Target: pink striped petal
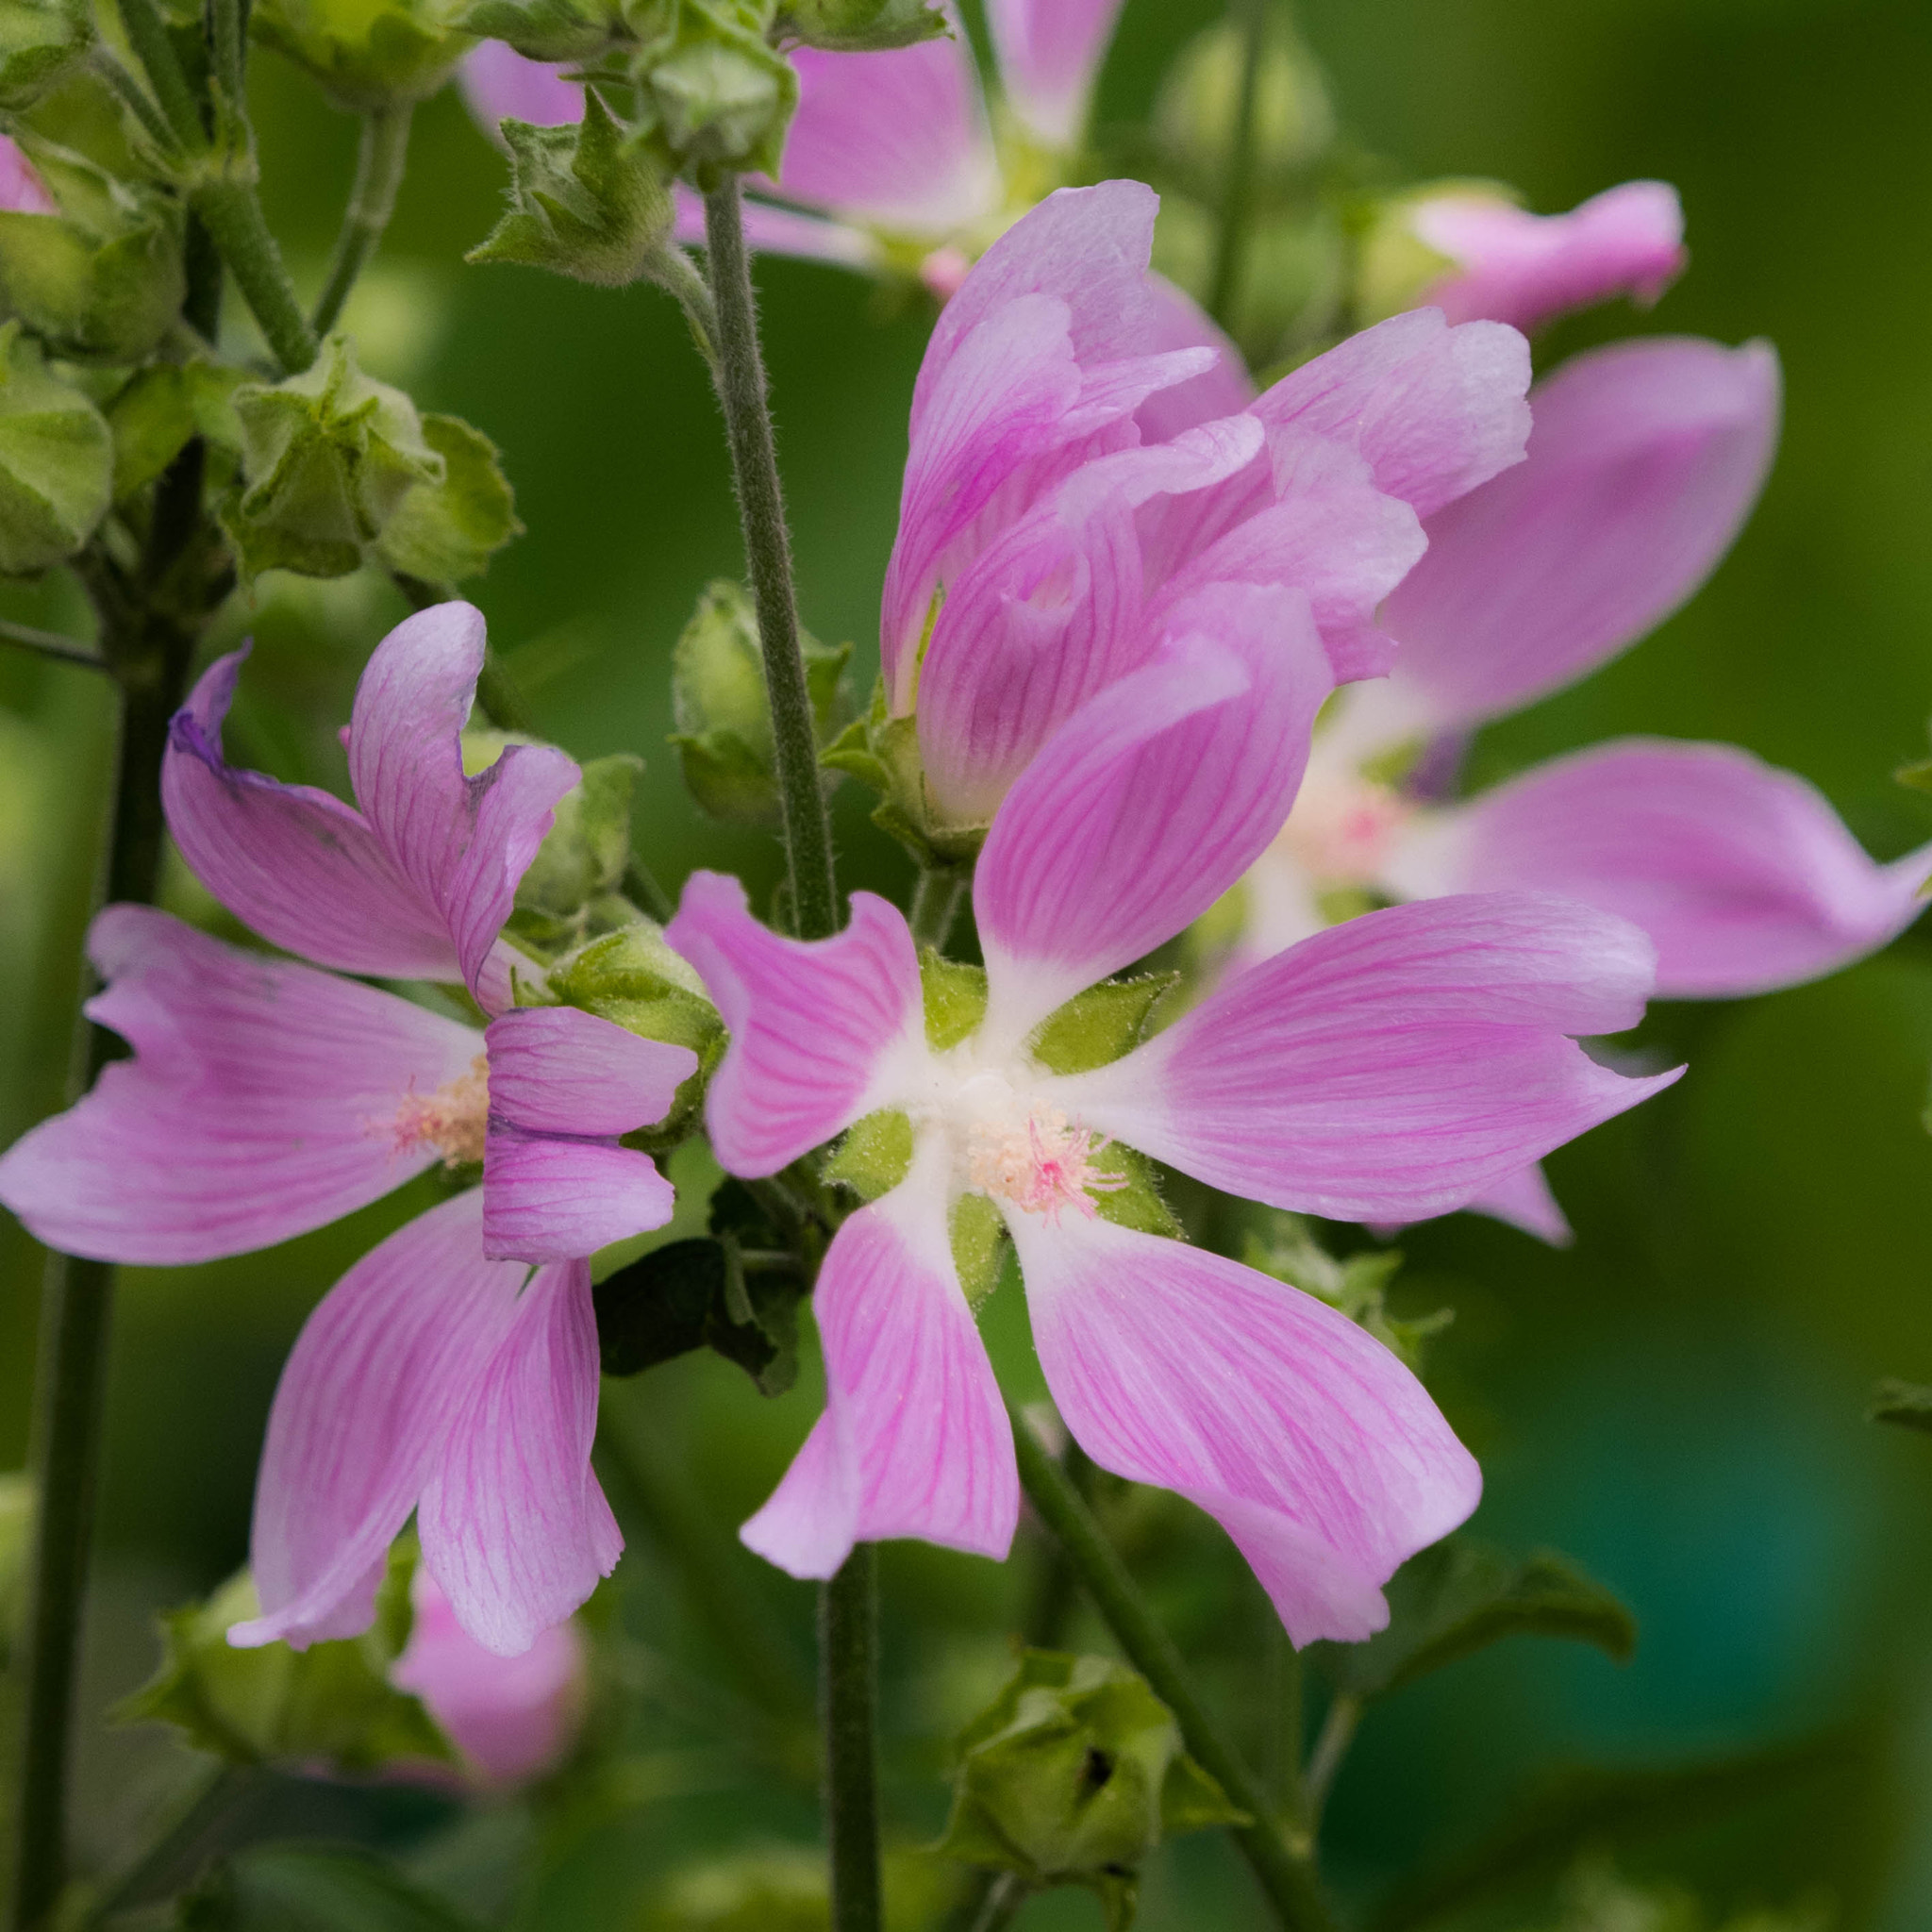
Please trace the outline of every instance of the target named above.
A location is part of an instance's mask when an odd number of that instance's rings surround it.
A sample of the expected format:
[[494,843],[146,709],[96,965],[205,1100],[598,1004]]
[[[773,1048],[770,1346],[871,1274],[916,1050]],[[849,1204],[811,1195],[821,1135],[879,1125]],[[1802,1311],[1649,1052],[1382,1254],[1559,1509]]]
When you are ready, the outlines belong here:
[[675,1211],[675,1191],[646,1154],[606,1141],[534,1134],[492,1122],[489,1131],[484,1164],[484,1252],[492,1258],[513,1257],[529,1262],[557,1262],[590,1257],[607,1245],[664,1225]]
[[1521,459],[1530,427],[1528,345],[1517,332],[1498,323],[1475,322],[1450,327],[1438,310],[1419,308],[1363,330],[1279,380],[1253,407],[1268,428],[1288,427],[1350,443],[1368,460],[1377,488],[1410,504],[1424,518]]
[[1011,1217],[1041,1362],[1066,1426],[1095,1462],[1132,1480],[1175,1490],[1223,1523],[1257,1573],[1297,1646],[1320,1639],[1358,1641],[1388,1623],[1380,1587],[1406,1557],[1446,1534],[1469,1516],[1480,1495],[1481,1474],[1412,1374],[1365,1331],[1326,1305],[1223,1257],[1117,1226],[1103,1219],[1068,1218],[1057,1224],[1018,1213]]
[[678,1087],[698,1070],[697,1057],[689,1048],[641,1037],[608,1020],[574,1008],[534,1008],[510,1011],[492,1021],[486,1032],[491,1114],[531,1133],[590,1137],[620,1135],[659,1121],[670,1111]]
[[346,741],[351,779],[358,801],[395,868],[440,911],[471,991],[477,991],[487,957],[512,908],[516,888],[552,825],[555,805],[581,777],[575,761],[549,746],[511,745],[474,779],[462,772],[460,742],[486,653],[484,618],[473,606],[454,600],[416,613],[392,630],[372,656],[358,688]]
[[[881,265],[880,246],[868,235],[852,226],[747,197],[742,205],[745,240],[752,251],[824,261],[865,272]],[[681,182],[672,183],[675,242],[703,246],[707,238],[703,199]]]
[[565,1621],[614,1568],[624,1541],[590,1464],[598,1397],[599,1355],[588,1264],[577,1261],[537,1271],[517,1304],[513,1322],[468,1391],[469,1401],[448,1427],[422,1495],[417,1518],[425,1565],[448,1596],[459,1624],[485,1649],[501,1657],[526,1652],[544,1629]]
[[224,759],[221,735],[247,646],[210,666],[173,722],[160,781],[169,828],[192,872],[221,903],[272,943],[341,971],[390,977],[454,980],[462,976],[456,947],[438,906],[399,871],[378,835],[360,813],[327,792],[228,766]]
[[988,0],[987,16],[1008,99],[1022,121],[1047,145],[1067,150],[1078,144],[1091,94],[1123,0]]
[[[1534,1163],[1492,1184],[1461,1206],[1461,1209],[1499,1221],[1557,1247],[1569,1247],[1574,1237],[1559,1204],[1556,1200],[1541,1163]],[[1391,1238],[1412,1223],[1381,1222],[1371,1224],[1378,1237]]]
[[1175,612],[1157,659],[1108,688],[1065,724],[1014,785],[995,817],[976,871],[973,896],[991,984],[986,1037],[1014,1043],[1062,1001],[1147,953],[1196,917],[1234,883],[1278,832],[1306,763],[1314,715],[1331,689],[1328,668],[1304,602],[1296,593],[1224,584],[1200,592]]
[[475,1030],[383,991],[221,943],[152,908],[114,905],[96,917],[89,954],[106,984],[87,1011],[128,1041],[136,1057],[108,1065],[88,1097],[24,1136],[0,1160],[0,1197],[47,1245],[97,1258],[171,1266],[263,1248],[351,1213],[427,1168],[444,1150],[409,1131],[406,1109],[472,1074],[483,1041]]
[[485,40],[465,56],[458,71],[458,85],[467,106],[482,129],[492,140],[499,140],[498,124],[506,118],[541,126],[571,125],[583,119],[585,92],[581,84],[564,79],[564,67],[525,58],[502,42]]
[[0,210],[35,215],[57,215],[61,211],[49,194],[41,177],[18,144],[8,137],[0,134]]
[[831,1576],[857,1541],[908,1537],[1003,1559],[1018,1519],[1018,1483],[1009,1424],[997,1384],[955,1270],[948,1235],[943,1145],[925,1148],[908,1181],[843,1224],[826,1256],[812,1299],[826,1364],[827,1407],[773,1496],[741,1531],[746,1545],[794,1576]]
[[1058,1104],[1090,1128],[1113,1135],[1226,1191],[1284,1208],[1371,1223],[1414,1220],[1457,1208],[1557,1146],[1672,1083],[1681,1071],[1633,1080],[1594,1063],[1569,1037],[1619,1031],[1637,1024],[1653,979],[1655,951],[1627,923],[1566,900],[1513,892],[1433,899],[1370,913],[1318,934],[1241,974],[1168,1030],[1113,1065],[1056,1083]]
[[707,1119],[714,1150],[726,1171],[752,1178],[772,1174],[874,1108],[905,1049],[924,1052],[923,998],[917,958],[906,922],[894,908],[868,892],[852,894],[850,924],[824,941],[805,942],[776,935],[751,917],[742,886],[734,878],[701,871],[692,874],[665,938],[702,975],[731,1037],[708,1095]]
[[330,1291],[304,1326],[276,1389],[257,1490],[250,1555],[262,1615],[229,1631],[230,1641],[245,1647],[285,1641],[294,1646],[358,1634],[373,1622],[375,1593],[391,1540],[401,1530],[482,1374],[512,1325],[526,1268],[484,1259],[480,1246],[481,1197],[474,1189],[426,1212],[375,1248]]
[[1623,342],[1573,358],[1533,393],[1535,423],[1526,461],[1429,520],[1427,555],[1389,600],[1383,621],[1401,644],[1401,674],[1442,724],[1469,724],[1503,714],[1577,679],[1650,631],[1700,588],[1733,541],[1758,496],[1776,448],[1780,375],[1774,352],[1762,342],[1733,350],[1704,341],[1663,338]]
[[1410,229],[1429,247],[1460,266],[1435,283],[1423,297],[1457,323],[1486,317],[1529,332],[1559,315],[1624,294],[1649,308],[1686,267],[1681,207],[1675,189],[1658,181],[1633,181],[1602,192],[1563,215],[1539,216],[1490,196],[1450,192],[1419,199],[1409,213]]
[[1521,889],[1562,893],[1632,921],[1650,935],[1658,952],[1657,993],[1666,997],[1734,997],[1791,986],[1838,970],[1890,941],[1924,910],[1921,890],[1932,873],[1932,846],[1887,865],[1872,861],[1816,788],[1733,746],[1629,739],[1547,762],[1477,801],[1452,834],[1457,877],[1474,890]]
[[1137,411],[1136,420],[1145,442],[1161,442],[1206,423],[1248,410],[1255,399],[1255,391],[1240,350],[1189,294],[1161,275],[1150,274],[1146,281],[1155,309],[1157,350],[1208,347],[1214,351],[1219,360],[1206,373],[1151,395]]
[[790,196],[917,237],[938,240],[990,214],[997,206],[1001,183],[972,58],[964,38],[953,36],[881,53],[850,54],[801,48],[791,56],[801,84],[798,108],[787,136],[778,186]]

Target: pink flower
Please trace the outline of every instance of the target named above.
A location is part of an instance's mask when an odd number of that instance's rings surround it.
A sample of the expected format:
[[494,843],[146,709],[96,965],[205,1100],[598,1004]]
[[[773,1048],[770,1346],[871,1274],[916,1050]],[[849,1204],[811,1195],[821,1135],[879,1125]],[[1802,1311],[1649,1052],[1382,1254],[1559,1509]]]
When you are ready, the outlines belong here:
[[16,142],[0,134],[0,211],[42,215],[58,215],[59,210],[38,174]]
[[558,1768],[574,1745],[585,1715],[587,1657],[583,1635],[573,1620],[542,1629],[521,1655],[507,1658],[485,1650],[462,1626],[450,1601],[426,1569],[419,1564],[410,1587],[413,1617],[408,1642],[389,1674],[394,1686],[420,1698],[441,1729],[460,1752],[473,1781],[492,1789],[525,1784]]
[[1683,217],[1676,191],[1664,182],[1636,180],[1602,192],[1564,215],[1538,216],[1494,196],[1455,190],[1420,196],[1407,207],[1407,225],[1421,242],[1459,266],[1426,288],[1420,300],[1441,308],[1452,322],[1490,318],[1530,332],[1559,315],[1624,294],[1649,308],[1682,272],[1689,258],[1682,245]]
[[511,746],[479,777],[464,776],[459,741],[484,655],[481,613],[453,602],[408,618],[379,645],[361,679],[345,741],[358,810],[322,791],[226,766],[219,738],[244,653],[212,665],[174,722],[161,782],[170,827],[188,863],[221,902],[271,942],[344,974],[463,982],[491,1017],[486,1030],[358,981],[223,944],[154,909],[110,906],[96,920],[89,946],[106,987],[88,1010],[134,1047],[76,1107],[33,1129],[0,1159],[0,1197],[42,1241],[75,1254],[152,1265],[191,1263],[272,1245],[357,1209],[433,1166],[482,1165],[483,1183],[429,1210],[365,1256],[323,1300],[299,1337],[276,1394],[257,1496],[252,1559],[264,1614],[235,1631],[237,1642],[310,1641],[366,1629],[386,1549],[414,1508],[427,1566],[477,1641],[508,1656],[571,1611],[613,1564],[622,1542],[589,1466],[599,1368],[586,1259],[599,1246],[667,1221],[673,1192],[647,1157],[620,1146],[619,1135],[663,1117],[696,1057],[571,1008],[507,1009],[512,952],[497,937],[576,766],[550,747]]
[[989,1199],[1015,1241],[1041,1364],[1069,1429],[1103,1467],[1184,1493],[1227,1527],[1269,1590],[1294,1641],[1363,1638],[1387,1620],[1379,1587],[1405,1557],[1462,1522],[1477,1499],[1479,1473],[1407,1369],[1364,1331],[1322,1304],[1228,1260],[1116,1221],[1128,1145],[1228,1191],[1327,1215],[1405,1216],[1458,1200],[1674,1078],[1626,1080],[1596,1065],[1567,1037],[1633,1024],[1650,983],[1650,948],[1634,927],[1562,901],[1502,894],[1396,908],[1324,933],[1241,979],[1121,1059],[1086,1073],[1053,1074],[1029,1049],[1041,1024],[1069,999],[1166,941],[1238,879],[1287,814],[1331,670],[1306,597],[1263,585],[1217,584],[1175,609],[1152,658],[1072,715],[1007,793],[987,838],[973,888],[989,997],[976,1031],[941,1052],[928,1044],[915,946],[899,913],[859,893],[847,930],[816,945],[782,939],[754,922],[735,881],[699,873],[668,936],[706,978],[732,1036],[708,1101],[712,1147],[730,1173],[768,1176],[870,1113],[906,1115],[914,1149],[903,1181],[845,1222],[828,1251],[813,1299],[826,1361],[827,1407],[775,1492],[742,1532],[748,1544],[794,1575],[829,1575],[856,1541],[908,1536],[999,1557],[1014,1531],[1018,1493],[1008,1418],[956,1270],[948,1228],[964,1196]]
[[1394,652],[1374,613],[1424,550],[1421,519],[1520,458],[1526,429],[1527,349],[1516,332],[1488,322],[1450,329],[1433,310],[1393,319],[1306,365],[1253,403],[1238,358],[1186,298],[1147,273],[1157,197],[1139,183],[1118,181],[1053,194],[992,245],[939,319],[915,388],[899,529],[886,578],[880,648],[891,710],[915,714],[925,779],[938,808],[958,824],[982,824],[1048,735],[1086,699],[1148,660],[1177,605],[1217,581],[1291,587],[1307,593],[1337,678],[1386,671]]

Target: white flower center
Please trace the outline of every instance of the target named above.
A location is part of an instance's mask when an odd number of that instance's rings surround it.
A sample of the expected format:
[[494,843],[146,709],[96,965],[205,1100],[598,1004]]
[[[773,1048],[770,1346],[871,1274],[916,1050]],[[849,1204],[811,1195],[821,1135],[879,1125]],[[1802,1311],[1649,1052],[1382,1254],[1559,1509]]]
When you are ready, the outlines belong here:
[[970,1077],[958,1088],[953,1116],[956,1175],[962,1186],[1057,1224],[1068,1208],[1091,1220],[1098,1211],[1093,1194],[1117,1191],[1129,1185],[1125,1175],[1098,1168],[1095,1160],[1110,1141],[1068,1119],[1062,1108],[1018,1090],[1003,1074],[988,1073]]
[[447,1168],[480,1163],[484,1158],[489,1104],[488,1061],[486,1055],[477,1055],[467,1073],[425,1095],[410,1091],[381,1129],[400,1155],[429,1145],[440,1152]]
[[1318,771],[1311,766],[1277,843],[1311,878],[1327,883],[1370,886],[1378,882],[1395,837],[1415,813],[1415,805],[1389,787],[1371,780],[1351,769]]

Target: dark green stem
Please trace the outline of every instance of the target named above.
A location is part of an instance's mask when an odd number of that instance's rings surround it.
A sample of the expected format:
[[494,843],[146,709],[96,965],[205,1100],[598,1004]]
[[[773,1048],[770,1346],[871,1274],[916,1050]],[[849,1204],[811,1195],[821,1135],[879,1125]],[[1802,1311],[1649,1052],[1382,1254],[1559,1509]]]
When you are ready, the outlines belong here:
[[791,560],[742,222],[741,192],[735,175],[706,198],[707,238],[718,325],[719,367],[717,387],[724,411],[758,620],[770,707],[793,923],[800,938],[827,938],[841,926],[829,820],[821,783],[814,725],[800,642]]
[[1362,1713],[1361,1699],[1347,1692],[1338,1692],[1329,1707],[1308,1762],[1303,1782],[1307,1830],[1317,1832],[1333,1781],[1353,1740]]
[[1266,1791],[1210,1719],[1187,1672],[1178,1649],[1159,1623],[1073,1483],[1016,1407],[1011,1418],[1022,1484],[1041,1519],[1064,1546],[1083,1583],[1127,1657],[1174,1713],[1190,1752],[1252,1822],[1233,1832],[1280,1924],[1290,1932],[1332,1932],[1335,1924],[1322,1896],[1309,1857],[1291,1847],[1272,1811]]
[[916,882],[908,917],[908,924],[916,947],[944,953],[968,881],[969,874],[957,868],[922,869]]
[[0,641],[17,645],[48,658],[81,665],[97,670],[108,670],[107,660],[94,648],[61,634],[6,620],[0,620]]
[[1208,308],[1222,328],[1231,329],[1245,260],[1253,195],[1254,146],[1257,96],[1272,0],[1232,0],[1231,14],[1238,22],[1242,38],[1242,65],[1223,192],[1218,240]]
[[377,248],[392,214],[407,161],[413,104],[407,103],[370,110],[363,119],[356,176],[324,290],[313,312],[310,326],[318,339],[332,330],[359,275]]
[[1303,1775],[1304,1683],[1302,1660],[1289,1640],[1272,1605],[1264,1600],[1266,1699],[1266,1781],[1277,1811],[1292,1830],[1299,1832],[1307,1828],[1307,1800]]
[[319,350],[318,341],[301,308],[275,240],[268,226],[253,184],[225,178],[206,183],[193,192],[192,204],[213,240],[284,375],[299,374],[312,366]]
[[201,109],[154,0],[121,0],[119,10],[129,43],[144,69],[159,108],[176,142],[189,153],[200,152],[207,142]]
[[858,1543],[821,1591],[819,1624],[821,1702],[825,1760],[824,1778],[830,1857],[833,1932],[880,1932],[883,1925],[877,1813],[876,1722],[877,1624],[875,1554],[872,1544]]

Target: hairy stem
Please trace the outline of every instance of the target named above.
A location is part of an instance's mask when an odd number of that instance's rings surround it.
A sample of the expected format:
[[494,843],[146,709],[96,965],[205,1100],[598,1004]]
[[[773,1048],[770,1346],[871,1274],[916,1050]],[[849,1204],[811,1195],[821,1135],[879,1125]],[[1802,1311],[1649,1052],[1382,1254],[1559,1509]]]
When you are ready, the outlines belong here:
[[121,0],[120,13],[129,44],[141,62],[175,142],[192,154],[205,147],[206,136],[201,108],[154,0]]
[[1291,1847],[1273,1814],[1265,1790],[1210,1719],[1186,1671],[1179,1650],[1158,1622],[1068,1475],[1015,1408],[1013,1431],[1022,1484],[1040,1517],[1062,1544],[1100,1612],[1129,1659],[1174,1715],[1190,1752],[1252,1822],[1233,1832],[1279,1923],[1289,1932],[1331,1932],[1334,1925],[1308,1857]]
[[315,337],[325,337],[333,328],[359,275],[375,252],[391,217],[407,161],[413,104],[407,103],[372,109],[363,118],[356,175],[324,289],[309,323]]
[[303,313],[275,240],[269,228],[253,184],[227,179],[207,182],[194,192],[192,204],[212,238],[284,375],[299,374],[312,366],[319,350],[319,341]]
[[943,955],[968,882],[968,874],[958,869],[921,870],[915,888],[908,921],[915,944],[921,951],[930,948]]
[[824,1778],[831,1870],[833,1932],[881,1932],[883,1918],[878,1837],[876,1747],[877,1620],[875,1554],[872,1544],[859,1543],[821,1592],[819,1624],[821,1701],[825,1759]]
[[1232,0],[1231,11],[1242,34],[1242,67],[1224,182],[1217,245],[1208,307],[1215,321],[1224,328],[1231,328],[1245,261],[1253,191],[1256,104],[1271,0]]
[[774,733],[774,756],[793,921],[799,937],[809,940],[827,938],[841,926],[829,820],[821,785],[813,720],[799,637],[792,567],[743,230],[741,191],[735,175],[706,198],[707,237],[717,317],[719,358],[718,391],[724,410],[759,632]]

